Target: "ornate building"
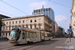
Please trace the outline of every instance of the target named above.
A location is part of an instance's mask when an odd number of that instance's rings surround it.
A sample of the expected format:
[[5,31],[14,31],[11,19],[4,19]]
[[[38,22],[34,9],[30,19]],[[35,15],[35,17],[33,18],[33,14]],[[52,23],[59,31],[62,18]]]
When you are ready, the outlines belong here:
[[71,12],[72,14],[71,19],[71,23],[73,34],[74,38],[75,36],[75,0],[72,0],[72,7]]
[[1,33],[2,31],[1,36],[4,37],[9,37],[11,29],[15,27],[26,27],[30,29],[37,29],[42,31],[46,31],[52,33],[52,23],[51,25],[52,21],[48,16],[47,16],[43,14],[39,15],[35,15],[27,16],[12,18],[2,19],[2,20],[5,24],[6,25],[2,27],[2,29]]

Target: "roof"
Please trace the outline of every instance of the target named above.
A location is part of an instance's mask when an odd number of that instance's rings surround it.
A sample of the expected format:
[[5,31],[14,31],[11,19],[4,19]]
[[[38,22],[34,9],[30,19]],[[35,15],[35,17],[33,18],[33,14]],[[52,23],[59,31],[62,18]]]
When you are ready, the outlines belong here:
[[38,17],[43,16],[52,21],[49,17],[43,14],[38,14],[40,15],[36,15],[24,16],[12,18],[6,18],[1,20],[12,20],[15,19],[13,20],[17,19],[28,18],[34,17]]
[[0,14],[1,17],[2,15],[2,18],[11,18],[5,15]]

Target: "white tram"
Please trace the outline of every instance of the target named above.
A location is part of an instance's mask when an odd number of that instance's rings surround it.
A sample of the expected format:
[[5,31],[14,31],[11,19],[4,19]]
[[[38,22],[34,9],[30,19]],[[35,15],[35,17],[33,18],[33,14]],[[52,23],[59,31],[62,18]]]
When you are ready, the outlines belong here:
[[11,31],[9,39],[9,42],[13,44],[25,44],[31,42],[38,42],[44,40],[50,40],[50,34],[51,33],[47,32],[36,30],[26,28],[16,27],[18,28],[13,28]]

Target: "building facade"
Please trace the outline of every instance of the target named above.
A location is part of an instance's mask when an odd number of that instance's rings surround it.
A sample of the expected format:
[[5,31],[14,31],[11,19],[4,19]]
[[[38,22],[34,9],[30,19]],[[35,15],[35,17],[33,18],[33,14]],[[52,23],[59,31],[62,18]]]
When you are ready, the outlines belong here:
[[71,23],[73,34],[74,38],[75,36],[75,0],[72,0],[72,7],[71,12],[72,14],[71,19]]
[[52,36],[55,37],[55,21],[52,20],[52,24],[51,22],[52,26]]
[[15,27],[25,27],[31,29],[35,29],[43,31],[52,32],[51,28],[52,30],[51,22],[53,21],[47,16],[43,14],[39,15],[34,15],[21,17],[11,18],[6,19],[2,19],[2,20],[5,24],[6,25],[2,27],[2,29],[1,33],[2,31],[1,36],[4,37],[9,37],[11,29]]
[[58,30],[58,26],[56,22],[55,23],[55,36],[57,37],[59,31]]
[[57,37],[63,37],[65,33],[65,31],[62,27],[58,26],[58,33]]
[[[10,18],[10,17],[0,14],[0,20],[4,19],[5,18]],[[0,28],[0,37],[1,35],[1,26]]]
[[44,7],[41,9],[33,10],[32,15],[36,15],[41,14],[47,15],[51,20],[55,21],[54,12],[52,9],[53,8],[44,8]]

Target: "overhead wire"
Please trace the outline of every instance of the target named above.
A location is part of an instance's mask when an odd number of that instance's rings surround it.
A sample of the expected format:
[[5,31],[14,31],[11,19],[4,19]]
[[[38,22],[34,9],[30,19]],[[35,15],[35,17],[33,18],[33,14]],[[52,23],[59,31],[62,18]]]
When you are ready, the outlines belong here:
[[1,12],[5,14],[7,14],[15,17],[15,16],[5,12],[1,11],[0,12]]
[[66,7],[71,8],[71,7],[61,4],[51,0],[48,1],[51,1],[53,3]]
[[10,6],[23,13],[29,15],[27,13],[13,6],[2,0],[0,0],[1,1],[6,4]]

